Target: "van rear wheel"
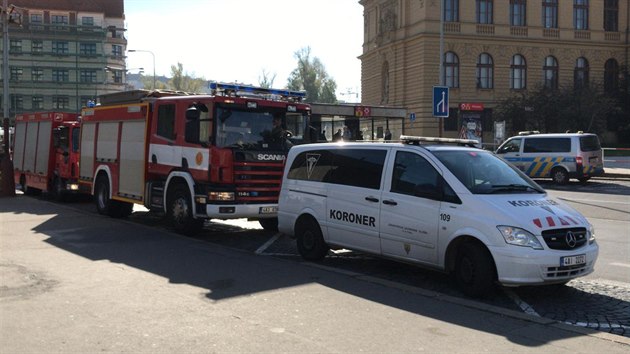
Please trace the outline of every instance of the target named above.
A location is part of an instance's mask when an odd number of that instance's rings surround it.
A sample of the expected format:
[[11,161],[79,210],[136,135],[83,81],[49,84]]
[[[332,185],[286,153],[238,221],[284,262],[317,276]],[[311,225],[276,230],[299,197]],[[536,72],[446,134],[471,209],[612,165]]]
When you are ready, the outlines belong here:
[[563,185],[568,183],[569,179],[568,173],[564,168],[560,167],[557,167],[551,170],[551,176],[554,182],[560,185]]
[[324,258],[328,252],[329,248],[323,238],[321,230],[317,222],[311,218],[307,217],[300,220],[296,226],[296,238],[298,251],[305,260],[318,261]]

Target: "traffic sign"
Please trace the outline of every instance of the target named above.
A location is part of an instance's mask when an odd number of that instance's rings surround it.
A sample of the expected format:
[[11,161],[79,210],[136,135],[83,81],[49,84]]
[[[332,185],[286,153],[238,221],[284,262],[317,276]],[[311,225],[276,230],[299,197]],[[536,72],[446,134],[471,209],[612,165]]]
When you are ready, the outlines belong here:
[[414,122],[416,118],[416,114],[414,113],[410,113],[409,118],[411,122]]
[[433,86],[433,116],[443,118],[447,118],[449,115],[449,88],[444,86]]

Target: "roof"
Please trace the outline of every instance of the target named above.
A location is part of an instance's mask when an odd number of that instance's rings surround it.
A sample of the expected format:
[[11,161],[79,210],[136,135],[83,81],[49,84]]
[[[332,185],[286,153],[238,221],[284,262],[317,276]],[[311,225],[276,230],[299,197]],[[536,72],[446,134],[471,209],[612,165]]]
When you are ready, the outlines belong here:
[[10,4],[27,9],[57,10],[79,12],[89,12],[104,13],[106,17],[124,18],[124,0],[11,0]]

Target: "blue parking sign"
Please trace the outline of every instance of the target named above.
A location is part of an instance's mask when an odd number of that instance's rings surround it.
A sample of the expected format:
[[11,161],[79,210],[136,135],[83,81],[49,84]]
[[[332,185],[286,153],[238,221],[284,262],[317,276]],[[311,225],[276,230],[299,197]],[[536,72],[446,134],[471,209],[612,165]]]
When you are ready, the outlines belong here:
[[433,117],[447,118],[449,115],[449,88],[444,86],[433,86]]

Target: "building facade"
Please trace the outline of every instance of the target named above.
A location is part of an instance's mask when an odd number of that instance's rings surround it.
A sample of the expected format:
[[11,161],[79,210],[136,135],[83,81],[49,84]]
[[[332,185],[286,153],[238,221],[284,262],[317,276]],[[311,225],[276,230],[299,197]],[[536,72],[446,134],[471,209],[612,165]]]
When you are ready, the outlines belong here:
[[9,24],[9,66],[10,118],[20,113],[52,110],[70,112],[77,112],[90,101],[102,94],[124,90],[126,40],[124,25],[124,0],[11,0],[19,16],[14,18],[19,23]]
[[[406,107],[410,114],[415,113],[415,120],[405,119],[405,130],[408,134],[455,137],[469,133],[483,137],[484,144],[493,143],[494,121],[491,116],[499,100],[539,85],[554,87],[592,82],[610,86],[619,80],[623,68],[628,68],[629,47],[628,42],[629,0],[381,0],[361,0],[364,10],[364,35],[362,61],[362,95],[364,104],[387,104]],[[433,86],[449,86],[449,118],[434,118]],[[440,16],[442,10],[445,16],[442,23]]]

